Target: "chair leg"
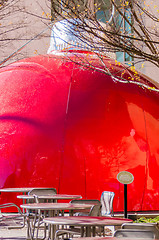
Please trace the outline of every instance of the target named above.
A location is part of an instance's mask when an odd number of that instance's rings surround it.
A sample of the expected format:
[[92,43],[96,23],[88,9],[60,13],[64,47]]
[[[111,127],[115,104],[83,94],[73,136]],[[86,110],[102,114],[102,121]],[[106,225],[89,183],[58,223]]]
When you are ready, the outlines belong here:
[[25,217],[23,217],[23,222],[22,226],[8,226],[8,229],[20,229],[25,227]]
[[27,224],[27,239],[29,239],[33,240],[32,230],[31,226],[30,219],[29,217],[26,218]]

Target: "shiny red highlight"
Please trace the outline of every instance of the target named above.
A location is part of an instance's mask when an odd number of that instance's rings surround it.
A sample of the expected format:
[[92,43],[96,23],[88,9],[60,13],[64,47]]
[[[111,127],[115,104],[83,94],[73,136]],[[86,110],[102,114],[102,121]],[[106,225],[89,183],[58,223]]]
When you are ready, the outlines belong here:
[[[59,193],[72,194],[80,194],[85,198],[100,199],[102,191],[115,191],[114,206],[114,211],[123,211],[123,185],[119,183],[116,177],[120,171],[130,171],[134,176],[134,182],[128,186],[128,211],[158,210],[159,194],[159,145],[158,141],[159,131],[159,93],[132,83],[119,82],[103,72],[97,71],[92,68],[86,68],[82,62],[92,61],[94,66],[99,67],[101,63],[96,56],[88,52],[76,52],[76,56],[70,53],[70,57],[61,54],[40,56],[22,60],[0,69],[0,179],[0,187],[55,187]],[[103,60],[111,73],[120,80],[123,78],[153,86],[147,77],[136,75],[135,71],[127,70],[115,61],[108,58]],[[16,199],[15,195],[3,193],[1,197],[1,202],[12,202]],[[70,58],[76,60],[79,64],[74,63]]]

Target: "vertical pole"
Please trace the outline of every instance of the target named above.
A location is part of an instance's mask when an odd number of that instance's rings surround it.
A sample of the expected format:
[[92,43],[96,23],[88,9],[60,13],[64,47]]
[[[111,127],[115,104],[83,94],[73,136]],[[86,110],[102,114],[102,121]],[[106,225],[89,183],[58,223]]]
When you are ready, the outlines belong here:
[[124,218],[127,218],[127,184],[124,184]]

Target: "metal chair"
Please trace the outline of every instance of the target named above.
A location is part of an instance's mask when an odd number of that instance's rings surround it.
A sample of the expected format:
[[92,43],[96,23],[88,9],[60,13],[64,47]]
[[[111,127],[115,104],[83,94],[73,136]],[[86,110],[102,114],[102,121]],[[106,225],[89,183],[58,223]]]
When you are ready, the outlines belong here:
[[[38,196],[47,195],[52,195],[57,194],[57,192],[55,188],[34,188],[36,189],[32,189],[29,193],[28,191],[28,195],[34,195],[38,197]],[[43,201],[37,198],[34,199],[39,202],[43,202]]]
[[[43,218],[48,216],[48,212],[47,211],[41,212],[37,210],[38,211],[29,211],[28,216],[30,222],[31,217],[33,221],[32,223],[32,227],[33,229],[32,234],[33,238],[35,233],[35,228],[37,228],[36,237],[37,239],[38,235],[38,232],[40,227],[44,228],[44,239],[46,236],[46,227],[45,223],[44,226],[40,226],[43,224]],[[34,188],[36,189],[32,189],[29,193],[28,191],[28,195],[32,195],[34,196],[34,200],[29,200],[29,203],[33,202],[40,203],[45,202],[45,200],[44,199],[40,199],[39,196],[48,195],[52,195],[57,194],[57,192],[55,188]],[[47,202],[51,202],[51,200],[47,200]],[[54,201],[53,199],[52,201]]]
[[155,224],[151,223],[125,223],[123,224],[122,224],[121,228],[124,229],[137,229],[146,230],[153,231],[155,235],[155,238],[158,239],[159,239],[159,230],[157,228],[157,224],[153,223]]
[[[73,215],[78,216],[101,216],[102,214],[101,215],[102,209],[102,204],[104,200],[102,199],[102,202],[98,200],[94,199],[81,199],[77,200],[72,200],[71,203],[82,203],[95,204],[101,206],[99,207],[95,207],[89,212],[77,212]],[[97,228],[96,229],[96,235],[102,236],[111,235],[111,232],[109,228],[101,227]],[[111,196],[114,196],[114,192],[112,195],[112,192],[105,192],[107,196],[109,195],[109,200],[111,200],[111,207],[113,203],[113,197]],[[105,201],[108,200],[108,196],[106,199],[106,196],[105,197]],[[108,202],[107,204],[105,203],[108,209]],[[103,198],[104,196],[101,197]],[[84,210],[87,211],[89,210]]]
[[[8,214],[8,213],[4,215],[2,214],[0,217],[0,225],[9,229],[14,229],[23,228],[25,224],[25,215],[17,205],[13,203],[8,203],[4,204],[1,204],[0,207],[0,211],[1,209],[10,208],[14,208],[12,207],[16,208],[17,213],[15,214]],[[13,221],[17,224],[15,226],[10,224],[12,224],[12,220]]]
[[[72,237],[74,235],[81,235],[81,228],[79,227],[70,226],[70,228],[64,229],[60,229],[56,231],[55,235],[55,239],[58,239],[59,236],[67,234],[65,235],[69,235],[70,238],[70,236]],[[101,209],[101,203],[99,202],[100,203],[93,206],[92,207],[88,215],[89,216],[99,216]],[[73,201],[72,199],[71,203]],[[84,216],[86,216],[85,214]]]
[[115,231],[113,237],[122,238],[144,238],[155,239],[155,233],[152,231],[147,230],[135,229],[119,229]]
[[[35,188],[28,192],[28,195],[33,195],[34,197],[34,199],[30,199],[29,202],[30,203],[36,202],[37,203],[41,203],[46,201],[44,199],[40,199],[38,196],[48,195],[52,195],[57,194],[57,192],[55,188]],[[29,213],[31,213],[29,214],[33,213],[35,214],[35,218],[36,216],[38,212],[39,211],[31,211],[31,209]],[[49,202],[51,202],[51,200],[46,200]]]
[[92,208],[91,210],[82,210],[79,212],[80,211],[76,212],[74,210],[74,214],[72,215],[79,216],[92,216],[92,214],[94,214],[93,216],[100,216],[101,214],[101,202],[99,200],[93,199],[76,199],[78,200],[74,199],[76,200],[71,200],[70,203],[77,204],[87,204],[98,205],[99,207]]
[[111,215],[111,216],[115,215],[113,213],[113,202],[115,194],[114,192],[107,191],[103,191],[101,195],[100,201],[102,205],[101,211],[101,215],[104,216]]

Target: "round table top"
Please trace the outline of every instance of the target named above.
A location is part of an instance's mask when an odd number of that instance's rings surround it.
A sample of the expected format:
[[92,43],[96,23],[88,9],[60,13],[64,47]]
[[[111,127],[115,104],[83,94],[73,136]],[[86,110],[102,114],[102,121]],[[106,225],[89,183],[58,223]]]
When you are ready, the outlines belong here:
[[1,187],[0,192],[25,192],[23,193],[27,192],[26,193],[32,190],[33,189],[46,189],[43,187],[21,187],[17,188],[2,188]]
[[71,210],[80,209],[78,210],[83,209],[89,209],[94,205],[90,204],[81,204],[65,203],[32,203],[28,204],[23,204],[19,206],[22,208],[33,210],[39,209],[40,210]]
[[[115,240],[119,240],[119,238],[110,236],[105,236],[107,237],[102,237],[103,238],[101,239],[101,237],[83,237],[71,238],[73,240]],[[136,238],[135,236],[135,240],[145,240],[145,238]],[[126,240],[134,240],[134,238],[128,237],[130,238],[126,238]],[[146,240],[152,240],[152,238],[146,238]]]
[[[69,200],[74,199],[79,199],[83,197],[80,195],[75,195],[59,194],[51,194],[49,195],[37,195],[39,199],[45,199],[60,200],[66,200],[66,199],[68,200],[71,199]],[[34,199],[34,196],[36,196],[36,194],[34,195],[18,195],[17,198],[22,199],[28,200],[30,199]]]
[[45,218],[42,220],[46,223],[58,225],[67,225],[88,226],[109,226],[119,226],[123,224],[124,223],[128,222],[132,222],[132,220],[123,218],[107,217],[103,217],[85,216],[67,216],[65,217],[55,217]]
[[[101,237],[76,237],[78,238],[75,237],[71,238],[71,240],[117,240],[117,238],[115,237],[109,236],[111,237],[108,236],[104,237],[102,236],[102,239],[101,238]],[[128,240],[127,237],[126,240]]]

